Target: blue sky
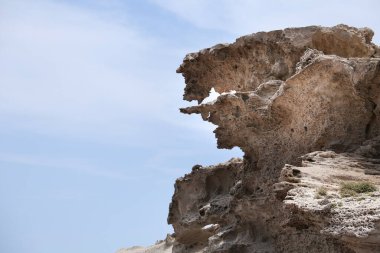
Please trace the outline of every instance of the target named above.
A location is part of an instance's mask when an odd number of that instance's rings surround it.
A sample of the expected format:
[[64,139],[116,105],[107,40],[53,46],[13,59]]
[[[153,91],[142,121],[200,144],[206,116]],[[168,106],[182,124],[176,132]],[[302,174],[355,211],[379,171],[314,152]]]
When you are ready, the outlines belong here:
[[217,150],[212,126],[195,116],[180,115],[178,108],[191,104],[181,100],[184,84],[182,77],[175,72],[185,54],[222,42],[232,42],[236,37],[258,31],[317,24],[329,26],[341,23],[362,27],[370,27],[376,32],[375,43],[380,44],[380,1],[305,1],[185,0],[181,1],[169,0],[108,0],[0,0],[0,139],[0,253],[73,253],[86,252],[97,253],[114,252],[121,247],[152,244],[172,230],[165,222],[175,179],[190,171],[193,164],[207,165],[225,161],[234,156],[242,156],[239,150]]

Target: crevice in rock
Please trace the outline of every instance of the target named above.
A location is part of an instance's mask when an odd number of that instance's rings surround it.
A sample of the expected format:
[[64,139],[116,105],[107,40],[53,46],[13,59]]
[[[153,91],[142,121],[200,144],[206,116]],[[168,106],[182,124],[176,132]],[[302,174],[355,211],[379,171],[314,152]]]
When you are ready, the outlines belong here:
[[366,139],[370,138],[372,134],[372,129],[378,120],[379,121],[375,112],[377,108],[377,106],[376,104],[372,102],[373,105],[372,114],[369,121],[366,126],[365,131]]

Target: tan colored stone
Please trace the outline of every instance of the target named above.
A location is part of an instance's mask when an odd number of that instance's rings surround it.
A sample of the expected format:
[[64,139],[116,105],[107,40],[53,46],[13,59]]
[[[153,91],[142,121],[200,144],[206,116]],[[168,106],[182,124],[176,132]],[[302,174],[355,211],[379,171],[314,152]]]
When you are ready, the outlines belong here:
[[[380,68],[379,47],[370,42],[374,34],[371,29],[339,25],[332,27],[314,26],[256,33],[239,38],[233,44],[221,44],[187,55],[178,70],[185,78],[184,100],[197,100],[199,105],[180,109],[183,114],[200,114],[203,119],[217,125],[215,132],[218,148],[240,147],[245,154],[243,159],[233,159],[226,163],[208,167],[194,166],[191,172],[176,181],[175,190],[169,210],[168,223],[173,225],[175,241],[171,251],[175,253],[259,253],[266,252],[319,253],[324,252],[349,253],[380,252],[380,117]],[[341,198],[339,191],[340,184],[347,181],[369,182],[377,186],[377,191],[355,197]],[[221,95],[214,101],[202,103],[212,88]]]
[[[187,55],[177,71],[185,77],[186,86],[184,100],[198,100],[199,105],[180,109],[185,114],[200,114],[203,119],[217,125],[215,132],[219,148],[241,147],[245,154],[243,161],[233,162],[196,170],[177,181],[168,221],[173,225],[177,238],[172,252],[380,252],[378,221],[379,204],[377,195],[364,198],[365,208],[356,202],[344,203],[337,208],[339,182],[346,178],[371,181],[377,185],[380,169],[377,164],[379,158],[380,114],[380,60],[377,46],[372,43],[373,31],[367,28],[355,28],[344,25],[329,28],[315,26],[257,33],[239,38],[233,44],[222,44]],[[221,94],[214,102],[202,103],[212,89]],[[322,186],[327,188],[329,198],[315,198],[316,191]],[[203,226],[211,226],[217,229],[203,231]],[[354,213],[358,213],[357,217],[348,218]]]

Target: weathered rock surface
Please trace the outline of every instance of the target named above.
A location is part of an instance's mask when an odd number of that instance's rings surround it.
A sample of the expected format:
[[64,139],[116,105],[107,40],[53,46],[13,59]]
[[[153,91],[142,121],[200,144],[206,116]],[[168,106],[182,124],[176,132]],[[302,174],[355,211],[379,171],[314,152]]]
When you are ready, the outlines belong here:
[[[370,42],[374,32],[368,28],[359,29],[342,25],[329,28],[315,26],[257,33],[239,38],[233,44],[222,44],[187,55],[177,72],[184,74],[186,84],[184,99],[189,101],[197,100],[199,105],[181,109],[183,113],[201,115],[203,119],[217,125],[215,132],[219,148],[241,147],[245,154],[243,159],[233,159],[225,163],[208,167],[194,166],[192,172],[177,180],[168,219],[175,232],[174,252],[376,252],[380,252],[380,57],[379,47]],[[368,182],[375,187],[375,191],[342,198],[340,192],[343,182]],[[221,94],[214,102],[201,103],[213,88]],[[325,195],[321,197],[316,195],[322,188]]]
[[[332,151],[316,151],[302,156],[302,167],[287,165],[283,168],[280,178],[281,182],[275,184],[273,188],[280,200],[284,199],[284,207],[288,215],[282,225],[304,230],[312,226],[321,233],[342,240],[355,252],[380,252],[380,232],[379,228],[380,222],[380,155],[377,159],[362,156],[355,153],[342,153],[338,154]],[[345,196],[341,194],[342,186],[348,183],[369,183],[377,188],[376,191]],[[380,139],[376,138],[377,144],[370,147],[379,150]],[[284,196],[284,184],[288,190]],[[363,155],[371,156],[370,152],[365,154],[361,151]]]
[[[233,44],[221,44],[187,55],[177,71],[183,75],[186,83],[184,99],[189,101],[197,100],[199,105],[180,109],[185,114],[200,114],[203,119],[217,125],[215,132],[218,148],[240,147],[245,154],[242,159],[235,158],[225,163],[207,167],[196,165],[191,172],[175,182],[175,190],[169,210],[168,223],[174,226],[173,240],[160,242],[148,249],[140,248],[127,249],[119,253],[159,252],[192,253],[210,252],[219,253],[253,253],[308,252],[355,253],[380,252],[380,47],[370,42],[374,34],[371,29],[339,25],[331,28],[315,26],[257,33],[239,38]],[[214,102],[202,103],[212,88],[220,94]],[[357,192],[351,191],[348,195],[342,190],[349,184],[363,187]]]
[[372,30],[366,28],[358,29],[343,25],[339,25],[331,28],[315,26],[288,29],[269,32],[261,32],[238,38],[234,44],[219,44],[213,47],[202,50],[196,53],[191,53],[186,56],[182,64],[176,72],[184,74],[186,85],[184,99],[189,101],[196,100],[201,101],[208,96],[210,90],[213,86],[216,91],[220,93],[231,90],[242,91],[253,91],[261,84],[269,80],[285,80],[295,73],[297,64],[307,48],[314,48],[327,54],[331,54],[346,58],[351,57],[370,57],[375,55],[377,48],[371,41],[374,34]]

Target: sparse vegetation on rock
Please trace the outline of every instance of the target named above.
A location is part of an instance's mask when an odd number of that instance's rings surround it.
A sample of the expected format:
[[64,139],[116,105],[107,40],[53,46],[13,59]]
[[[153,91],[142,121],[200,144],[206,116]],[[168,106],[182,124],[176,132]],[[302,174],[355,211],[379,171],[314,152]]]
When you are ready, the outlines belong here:
[[327,190],[326,188],[322,186],[323,187],[320,187],[318,188],[316,193],[316,197],[319,198],[323,196],[326,196],[327,194]]
[[374,184],[370,182],[345,182],[341,184],[340,191],[341,196],[344,197],[356,196],[358,194],[362,193],[366,193],[373,192],[377,190],[376,186]]

